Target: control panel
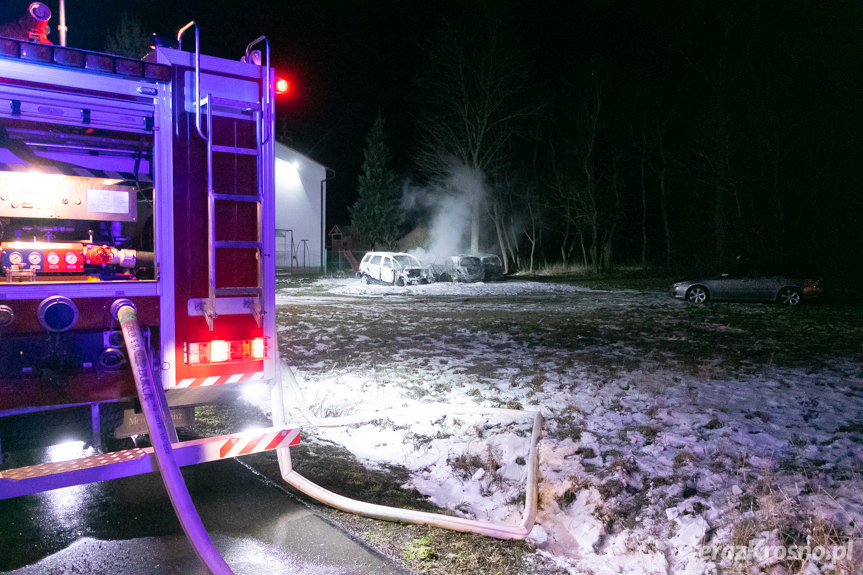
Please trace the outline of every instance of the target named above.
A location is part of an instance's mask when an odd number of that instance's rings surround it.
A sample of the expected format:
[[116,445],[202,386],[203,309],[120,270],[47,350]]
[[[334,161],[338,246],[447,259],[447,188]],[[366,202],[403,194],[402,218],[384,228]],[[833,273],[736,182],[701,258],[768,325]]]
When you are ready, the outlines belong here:
[[11,242],[2,242],[0,246],[0,261],[4,270],[16,266],[20,270],[32,270],[42,273],[57,273],[80,272],[84,271],[84,245],[80,243]]
[[9,172],[0,172],[0,217],[114,221],[135,221],[137,217],[135,189],[129,186],[116,185],[116,181],[56,175]]

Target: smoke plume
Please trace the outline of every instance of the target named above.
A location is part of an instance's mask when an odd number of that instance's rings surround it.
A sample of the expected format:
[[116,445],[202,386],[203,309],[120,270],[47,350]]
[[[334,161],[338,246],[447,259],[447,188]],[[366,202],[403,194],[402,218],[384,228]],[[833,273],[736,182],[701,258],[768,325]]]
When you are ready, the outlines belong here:
[[472,212],[477,209],[478,218],[483,211],[486,193],[483,173],[462,164],[454,167],[443,181],[436,185],[428,187],[407,186],[403,198],[403,203],[406,210],[421,213],[429,228],[429,239],[425,246],[410,251],[424,263],[428,264],[439,262],[447,256],[468,252],[471,244]]

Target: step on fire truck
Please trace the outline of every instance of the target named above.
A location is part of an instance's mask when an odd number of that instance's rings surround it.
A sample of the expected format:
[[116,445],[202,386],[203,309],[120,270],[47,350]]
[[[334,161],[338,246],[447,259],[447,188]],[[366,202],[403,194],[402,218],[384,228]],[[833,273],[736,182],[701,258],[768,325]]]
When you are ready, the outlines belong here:
[[[535,413],[524,518],[519,526],[502,527],[479,521],[367,504],[337,496],[293,472],[288,447],[299,442],[299,428],[286,424],[275,326],[274,203],[274,79],[266,37],[255,39],[237,61],[201,55],[197,27],[193,22],[178,31],[176,48],[156,48],[143,61],[51,45],[44,34],[49,9],[35,1],[17,35],[0,39],[0,454],[15,453],[74,439],[90,444],[93,454],[73,460],[17,467],[13,458],[0,465],[0,499],[159,470],[183,528],[201,559],[213,573],[231,573],[214,549],[189,498],[177,467],[267,450],[277,451],[283,478],[298,490],[341,509],[383,519],[430,524],[505,538],[525,538],[536,513],[535,456],[541,418]],[[273,400],[273,428],[179,442],[176,428],[191,425],[195,406],[235,400],[244,384],[267,384]],[[102,443],[148,433],[152,447],[110,451]],[[194,49],[183,50],[183,36],[194,32]]]

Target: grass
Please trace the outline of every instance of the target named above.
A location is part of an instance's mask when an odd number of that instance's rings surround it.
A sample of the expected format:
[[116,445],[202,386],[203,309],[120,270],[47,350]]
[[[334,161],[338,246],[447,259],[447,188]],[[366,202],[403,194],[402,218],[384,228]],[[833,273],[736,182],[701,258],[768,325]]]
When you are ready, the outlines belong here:
[[[756,497],[741,497],[737,517],[732,526],[730,536],[713,544],[723,551],[717,554],[716,564],[725,574],[742,575],[770,568],[775,572],[777,567],[786,575],[803,575],[813,572],[808,560],[825,551],[837,554],[821,572],[854,575],[863,572],[863,531],[856,527],[840,526],[817,515],[805,506],[799,505],[791,496],[778,486],[772,473],[768,472],[753,481]],[[728,552],[732,547],[737,553]]]
[[423,537],[409,541],[408,545],[403,550],[403,555],[408,562],[413,563],[428,561],[435,559],[437,556],[434,551],[431,542],[431,535],[425,535]]
[[388,555],[397,555],[411,572],[426,575],[515,575],[532,573],[538,575],[567,575],[565,570],[540,557],[534,556],[529,545],[520,541],[504,541],[469,533],[461,533],[427,526],[386,524],[381,524],[373,530],[365,532],[364,539],[377,549],[386,551]]

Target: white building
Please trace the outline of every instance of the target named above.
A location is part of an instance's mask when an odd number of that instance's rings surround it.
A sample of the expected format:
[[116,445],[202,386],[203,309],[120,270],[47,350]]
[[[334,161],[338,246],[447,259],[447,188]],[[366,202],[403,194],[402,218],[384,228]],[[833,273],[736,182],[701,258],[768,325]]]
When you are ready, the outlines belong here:
[[276,203],[275,216],[276,238],[276,265],[279,272],[286,273],[325,272],[325,229],[326,181],[328,168],[282,144],[275,142],[275,187]]

